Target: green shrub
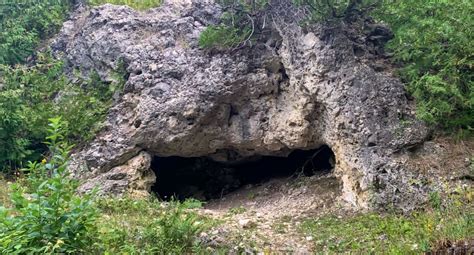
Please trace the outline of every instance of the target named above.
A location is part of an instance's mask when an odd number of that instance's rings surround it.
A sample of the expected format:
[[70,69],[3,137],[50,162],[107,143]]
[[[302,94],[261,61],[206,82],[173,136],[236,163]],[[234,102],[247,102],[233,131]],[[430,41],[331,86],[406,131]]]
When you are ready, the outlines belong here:
[[118,5],[126,5],[138,10],[144,10],[152,8],[157,7],[162,4],[162,0],[89,0],[89,4],[94,5],[100,5],[108,3]]
[[61,116],[66,124],[66,138],[71,141],[79,143],[90,139],[100,128],[101,123],[107,112],[112,102],[112,96],[121,86],[123,81],[110,84],[102,83],[96,75],[86,80],[77,78],[77,82],[71,82],[63,73],[63,67],[61,62],[52,60],[46,56],[39,55],[37,64],[28,67],[18,65],[14,67],[0,65],[0,84],[0,128],[0,148],[0,171],[22,167],[23,163],[29,160],[38,160],[47,149],[42,142],[47,133],[46,128],[48,116]]
[[0,4],[0,64],[14,64],[23,62],[26,58],[34,53],[35,49],[41,40],[50,37],[59,29],[67,15],[71,7],[71,1],[45,0],[37,1],[11,0]]
[[85,251],[90,245],[96,235],[95,222],[98,214],[94,206],[91,194],[80,197],[76,195],[77,183],[69,178],[66,166],[71,147],[68,143],[64,142],[65,132],[60,118],[51,119],[47,141],[51,154],[48,160],[44,159],[41,163],[31,162],[26,170],[29,174],[26,188],[16,184],[12,186],[11,202],[14,206],[10,208],[0,207],[0,254],[33,254],[46,253],[50,254],[69,253],[80,253]]
[[473,48],[474,50],[473,16],[474,2],[469,0],[437,1],[416,0],[412,1],[399,1],[387,0],[378,14],[378,18],[388,23],[392,28],[396,37],[389,43],[388,48],[393,51],[396,60],[403,65],[399,72],[402,78],[408,85],[408,91],[417,99],[418,113],[420,118],[430,123],[439,124],[445,127],[461,127],[465,128],[474,127],[474,74],[473,70],[474,62]]
[[32,152],[26,148],[29,144],[28,140],[24,138],[22,133],[23,125],[26,121],[26,120],[22,114],[23,109],[22,105],[22,101],[20,97],[21,93],[21,90],[17,89],[0,91],[0,170],[8,169],[12,169],[17,166],[19,161],[27,157]]

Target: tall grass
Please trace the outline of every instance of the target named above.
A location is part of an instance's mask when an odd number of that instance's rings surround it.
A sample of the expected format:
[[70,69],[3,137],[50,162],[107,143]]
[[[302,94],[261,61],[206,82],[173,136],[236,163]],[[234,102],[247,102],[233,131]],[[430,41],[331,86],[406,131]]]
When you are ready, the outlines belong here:
[[152,8],[157,7],[162,4],[162,0],[89,0],[90,5],[100,5],[108,3],[118,5],[126,5],[138,10],[144,10]]

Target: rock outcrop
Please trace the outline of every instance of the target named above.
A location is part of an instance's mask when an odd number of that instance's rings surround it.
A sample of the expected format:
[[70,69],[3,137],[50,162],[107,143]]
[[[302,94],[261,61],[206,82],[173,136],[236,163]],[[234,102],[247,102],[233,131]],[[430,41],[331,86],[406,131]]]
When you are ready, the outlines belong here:
[[79,12],[66,23],[52,47],[55,53],[63,55],[70,68],[79,68],[85,73],[96,70],[104,80],[111,79],[111,72],[121,62],[125,63],[128,78],[122,94],[109,113],[104,128],[95,140],[73,155],[73,167],[75,175],[85,180],[84,190],[97,184],[108,192],[123,192],[134,188],[136,176],[145,176],[146,181],[139,185],[141,190],[147,190],[153,181],[153,172],[148,169],[150,156],[206,156],[218,161],[232,162],[257,155],[286,155],[296,149],[313,149],[325,145],[330,146],[336,155],[335,174],[342,179],[344,199],[355,206],[363,208],[392,206],[409,210],[424,200],[425,188],[412,181],[419,177],[396,158],[408,148],[423,142],[429,130],[414,118],[413,108],[400,81],[393,76],[380,55],[381,43],[389,32],[381,26],[364,21],[360,29],[342,26],[333,28],[318,26],[301,28],[296,21],[289,21],[283,16],[272,20],[271,34],[266,42],[261,40],[252,46],[230,51],[208,51],[198,48],[198,37],[207,25],[217,23],[222,10],[210,1],[171,1],[158,8],[141,13],[124,6],[107,5]]

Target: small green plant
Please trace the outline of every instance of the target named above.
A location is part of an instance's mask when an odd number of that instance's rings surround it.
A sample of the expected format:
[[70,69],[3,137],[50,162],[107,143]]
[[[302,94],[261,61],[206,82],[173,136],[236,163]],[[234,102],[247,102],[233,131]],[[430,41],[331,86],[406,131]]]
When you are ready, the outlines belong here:
[[474,176],[474,157],[471,157],[470,160],[470,175]]
[[118,5],[126,5],[138,10],[144,10],[160,6],[162,4],[162,0],[89,0],[89,4],[94,5],[100,5],[108,3]]
[[226,49],[234,49],[248,45],[252,45],[252,40],[257,38],[260,33],[261,35],[265,27],[260,24],[267,20],[266,6],[269,4],[268,0],[253,0],[249,1],[239,0],[220,0],[216,2],[223,7],[224,11],[219,24],[208,26],[201,34],[199,40],[199,45],[201,48],[225,50]]
[[436,209],[440,209],[442,205],[442,201],[440,193],[436,191],[429,193],[429,201],[432,208]]
[[9,199],[10,189],[9,184],[0,174],[0,206],[9,207],[10,205],[10,197]]
[[10,197],[12,206],[11,208],[0,207],[0,254],[34,254],[45,253],[49,254],[68,253],[82,253],[87,249],[95,236],[95,222],[97,215],[93,202],[92,195],[85,195],[80,197],[76,194],[77,182],[69,178],[67,167],[68,156],[71,146],[64,139],[64,125],[59,118],[50,119],[47,141],[51,155],[41,162],[31,162],[26,170],[30,174],[25,187],[16,184],[12,185],[12,192]]
[[237,207],[234,207],[229,209],[229,214],[232,215],[242,214],[246,212],[248,210],[245,207],[241,206]]
[[275,222],[272,226],[273,229],[278,233],[282,234],[287,233],[288,229],[288,225],[286,223],[282,222]]
[[257,193],[251,192],[247,194],[247,198],[251,200],[255,199],[258,195]]

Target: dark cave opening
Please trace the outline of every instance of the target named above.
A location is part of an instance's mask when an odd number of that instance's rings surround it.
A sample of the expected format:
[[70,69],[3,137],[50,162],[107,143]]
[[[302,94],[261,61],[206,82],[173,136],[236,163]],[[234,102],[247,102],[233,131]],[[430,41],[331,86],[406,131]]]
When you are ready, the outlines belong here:
[[236,164],[232,164],[216,162],[207,157],[201,157],[187,158],[174,156],[168,157],[154,157],[151,166],[157,177],[156,183],[152,188],[159,198],[165,200],[175,199],[182,200],[189,198],[193,198],[201,200],[208,200],[220,198],[229,193],[247,185],[258,185],[275,178],[294,178],[302,176],[312,176],[318,173],[328,173],[334,168],[335,162],[335,155],[328,145],[324,145],[317,149],[311,150],[295,150],[286,157],[264,156],[256,157],[250,160]]

